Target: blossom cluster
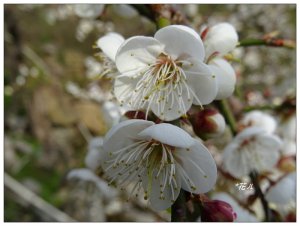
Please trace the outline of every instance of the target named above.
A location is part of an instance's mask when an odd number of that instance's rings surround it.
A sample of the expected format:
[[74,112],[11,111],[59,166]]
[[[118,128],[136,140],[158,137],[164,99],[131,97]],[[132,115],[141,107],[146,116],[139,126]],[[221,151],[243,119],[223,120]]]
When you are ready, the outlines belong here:
[[[111,182],[117,182],[120,187],[135,183],[132,193],[137,193],[143,187],[145,199],[149,199],[149,204],[157,210],[169,208],[176,200],[181,188],[189,192],[198,194],[207,192],[213,188],[216,182],[217,172],[215,161],[205,146],[182,129],[167,122],[175,120],[187,115],[193,104],[202,107],[216,100],[226,98],[233,93],[236,80],[233,67],[222,57],[237,46],[238,36],[231,24],[223,23],[206,29],[201,35],[191,28],[183,25],[171,25],[160,29],[155,33],[154,37],[136,36],[126,39],[116,33],[109,33],[97,41],[98,46],[115,64],[119,74],[115,76],[114,85],[114,93],[119,103],[134,111],[145,111],[145,120],[137,120],[133,119],[122,122],[111,129],[104,139],[102,158],[102,166]],[[223,117],[219,114],[216,124],[215,133],[224,131],[225,123]],[[161,122],[157,124],[147,120],[152,112]],[[222,39],[217,38],[225,31],[228,35]],[[219,120],[223,127],[218,125]]]
[[[226,133],[228,120],[224,118],[217,107],[221,100],[231,97],[235,90],[237,79],[236,73],[229,59],[239,42],[237,31],[230,23],[221,23],[205,27],[200,31],[184,25],[170,25],[157,30],[153,37],[145,36],[135,36],[125,39],[120,33],[110,32],[98,39],[97,46],[106,57],[114,72],[110,77],[113,82],[113,94],[119,105],[127,111],[125,117],[120,115],[104,138],[100,150],[93,152],[93,156],[89,155],[86,163],[93,170],[102,169],[110,185],[114,185],[122,189],[130,187],[130,197],[142,195],[151,207],[157,210],[165,210],[175,203],[182,189],[191,196],[211,192],[218,183],[217,178],[226,178],[228,184],[233,185],[224,192],[218,192],[211,196],[214,200],[203,200],[201,221],[249,221],[254,222],[259,220],[252,211],[241,205],[241,199],[250,200],[252,196],[256,198],[257,183],[252,184],[253,175],[260,175],[258,186],[261,186],[266,200],[276,206],[276,211],[280,209],[280,205],[292,203],[295,197],[295,174],[292,160],[295,154],[295,122],[293,118],[282,123],[292,132],[281,131],[284,126],[278,127],[278,120],[270,114],[260,111],[250,111],[240,117],[232,138],[217,154],[206,146],[205,140],[215,139]],[[240,194],[233,198],[234,184],[250,184],[249,189],[239,189]],[[289,191],[289,195],[279,194],[282,189]],[[222,157],[215,160],[215,154]]]

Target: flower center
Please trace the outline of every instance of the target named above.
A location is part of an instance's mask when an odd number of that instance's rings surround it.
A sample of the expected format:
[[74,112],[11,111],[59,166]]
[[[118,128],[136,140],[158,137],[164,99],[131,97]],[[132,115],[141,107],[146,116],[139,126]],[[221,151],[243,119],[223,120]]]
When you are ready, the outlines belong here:
[[164,191],[167,186],[171,188],[173,199],[175,202],[175,192],[178,188],[175,178],[176,169],[175,166],[175,160],[172,152],[175,151],[175,147],[164,144],[154,140],[149,141],[144,140],[140,141],[137,141],[130,145],[114,152],[109,152],[109,159],[105,163],[106,167],[105,170],[111,179],[109,183],[111,184],[113,181],[118,180],[121,187],[128,185],[132,181],[136,181],[134,188],[131,193],[137,192],[136,197],[144,179],[148,182],[143,184],[148,186],[146,190],[144,186],[145,193],[145,199],[147,199],[151,192],[153,180],[159,181],[160,191],[160,199],[164,199]]
[[157,59],[157,61],[156,65],[153,65],[154,69],[155,67],[153,75],[156,76],[156,82],[158,86],[162,82],[164,86],[165,85],[169,82],[175,83],[179,81],[181,79],[181,75],[180,70],[182,66],[182,62],[174,60],[169,56],[162,53],[161,53]]
[[[171,56],[161,53],[153,63],[140,68],[132,78],[132,86],[128,86],[123,93],[123,100],[121,100],[121,105],[125,102],[135,109],[146,109],[146,118],[147,118],[150,108],[162,121],[167,119],[166,115],[178,114],[181,115],[186,113],[188,109],[187,109],[191,104],[193,98],[195,98],[201,107],[201,103],[192,89],[187,83],[187,77],[183,68],[193,66],[192,62],[182,59],[173,59]],[[131,92],[133,88],[135,92]]]

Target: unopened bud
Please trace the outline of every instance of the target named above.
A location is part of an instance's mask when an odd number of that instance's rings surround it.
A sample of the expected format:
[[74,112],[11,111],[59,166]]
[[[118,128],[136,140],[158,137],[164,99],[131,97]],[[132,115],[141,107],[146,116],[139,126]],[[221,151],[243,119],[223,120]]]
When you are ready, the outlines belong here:
[[213,109],[209,108],[211,109],[206,109],[192,113],[189,118],[191,123],[192,123],[193,129],[196,135],[204,139],[212,138],[216,137],[220,135],[224,132],[225,128],[225,122],[224,118],[217,110]]
[[217,200],[208,200],[210,201],[205,201],[202,203],[203,207],[201,217],[201,221],[204,222],[232,222],[236,219],[237,215],[236,214],[233,210],[230,204],[227,203],[223,201]]

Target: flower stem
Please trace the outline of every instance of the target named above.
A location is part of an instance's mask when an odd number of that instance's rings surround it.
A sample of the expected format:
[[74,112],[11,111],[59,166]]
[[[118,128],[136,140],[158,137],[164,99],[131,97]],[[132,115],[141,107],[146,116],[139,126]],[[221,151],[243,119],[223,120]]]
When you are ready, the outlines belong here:
[[241,40],[238,45],[238,47],[257,46],[267,46],[280,47],[284,47],[292,49],[295,49],[296,47],[295,41],[294,40],[284,39],[275,38],[272,38],[268,39],[249,39]]
[[260,199],[263,206],[264,211],[265,215],[265,220],[266,222],[270,222],[271,220],[271,212],[269,208],[267,200],[266,200],[262,191],[259,185],[257,177],[257,173],[254,171],[252,171],[249,176],[250,176],[252,182],[255,189],[255,192],[256,194]]
[[178,197],[174,204],[171,207],[171,222],[183,222],[187,221],[187,213],[186,200],[186,196],[185,191],[181,189]]
[[235,118],[231,109],[228,103],[227,99],[222,99],[224,100],[218,101],[216,103],[219,109],[223,115],[230,128],[233,135],[235,135],[237,133],[236,122]]

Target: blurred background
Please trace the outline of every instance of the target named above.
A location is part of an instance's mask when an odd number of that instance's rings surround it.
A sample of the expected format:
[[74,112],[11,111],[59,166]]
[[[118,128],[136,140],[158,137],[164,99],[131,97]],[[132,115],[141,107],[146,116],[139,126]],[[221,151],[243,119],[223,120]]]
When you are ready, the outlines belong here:
[[[112,81],[109,76],[113,71],[111,64],[95,46],[97,39],[110,31],[116,31],[126,38],[135,35],[153,35],[156,30],[155,24],[146,16],[141,14],[133,7],[121,5],[95,5],[86,12],[83,6],[69,5],[6,5],[4,7],[4,146],[5,179],[4,220],[10,222],[23,221],[170,221],[170,214],[166,211],[158,213],[146,207],[142,201],[133,199],[126,203],[126,193],[113,188],[108,191],[104,185],[105,181],[88,171],[73,171],[85,167],[87,153],[97,148],[108,129],[119,120],[121,112],[111,94]],[[263,106],[281,103],[286,97],[295,97],[296,89],[296,51],[285,48],[255,46],[236,49],[233,53],[235,58],[234,65],[238,79],[236,96],[242,99],[249,109],[256,106]],[[171,5],[184,16],[199,33],[203,25],[211,25],[225,21],[233,24],[238,31],[240,40],[251,38],[261,38],[273,32],[279,32],[278,37],[295,40],[296,34],[296,5],[251,5]]]

